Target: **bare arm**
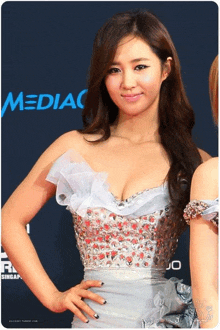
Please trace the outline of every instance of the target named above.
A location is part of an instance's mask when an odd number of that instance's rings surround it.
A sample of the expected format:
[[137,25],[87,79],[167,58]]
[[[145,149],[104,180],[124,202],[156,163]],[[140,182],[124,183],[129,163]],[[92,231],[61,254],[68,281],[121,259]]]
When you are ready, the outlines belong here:
[[2,209],[2,244],[9,258],[25,282],[36,296],[46,307],[55,312],[61,312],[69,309],[85,322],[88,320],[80,311],[79,308],[83,310],[93,317],[94,313],[81,299],[83,296],[94,300],[100,303],[104,303],[104,299],[87,290],[90,286],[100,286],[102,282],[96,281],[89,281],[83,282],[77,286],[63,293],[58,290],[52,282],[42,266],[35,249],[26,231],[25,227],[42,207],[55,193],[55,186],[45,180],[47,174],[51,166],[53,161],[66,151],[63,146],[68,147],[68,134],[57,140],[44,152],[28,175],[11,196]]
[[[190,266],[192,285],[193,299],[202,328],[211,328],[216,326],[218,322],[218,277],[217,273],[218,267],[218,236],[217,229],[214,224],[205,220],[200,215],[195,218],[190,220]],[[218,162],[216,158],[213,158],[198,167],[193,176],[191,191],[191,200],[196,199],[215,199],[218,195]]]

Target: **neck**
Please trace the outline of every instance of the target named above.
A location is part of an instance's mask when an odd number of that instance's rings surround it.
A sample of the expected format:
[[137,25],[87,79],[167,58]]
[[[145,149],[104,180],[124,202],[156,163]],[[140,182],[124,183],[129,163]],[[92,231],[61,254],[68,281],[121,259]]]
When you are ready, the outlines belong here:
[[138,115],[133,116],[123,113],[119,111],[119,116],[116,124],[112,128],[112,136],[115,136],[127,139],[134,143],[156,142],[160,142],[160,138],[158,130],[159,126],[159,121],[157,112],[153,114],[149,113],[142,113]]

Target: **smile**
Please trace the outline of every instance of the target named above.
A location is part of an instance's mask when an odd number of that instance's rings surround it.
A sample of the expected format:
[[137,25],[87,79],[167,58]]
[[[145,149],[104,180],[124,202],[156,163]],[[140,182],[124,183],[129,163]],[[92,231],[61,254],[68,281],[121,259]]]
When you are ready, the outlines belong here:
[[139,100],[140,98],[143,94],[144,93],[140,93],[138,94],[125,94],[121,96],[125,99],[125,100],[129,102],[133,102]]

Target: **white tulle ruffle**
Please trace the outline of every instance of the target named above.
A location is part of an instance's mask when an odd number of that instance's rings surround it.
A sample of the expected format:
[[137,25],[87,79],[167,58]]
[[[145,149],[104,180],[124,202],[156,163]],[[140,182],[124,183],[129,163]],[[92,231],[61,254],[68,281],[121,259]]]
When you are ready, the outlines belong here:
[[119,215],[134,217],[140,216],[158,211],[158,206],[161,211],[169,204],[169,198],[167,182],[160,186],[142,191],[132,196],[125,201],[118,200],[109,190],[109,185],[107,181],[108,173],[104,172],[95,172],[77,151],[70,149],[61,156],[55,161],[48,174],[46,180],[51,182],[57,186],[56,193],[56,199],[58,204],[66,206],[71,213],[76,213],[84,217],[88,208],[98,208],[102,207]]

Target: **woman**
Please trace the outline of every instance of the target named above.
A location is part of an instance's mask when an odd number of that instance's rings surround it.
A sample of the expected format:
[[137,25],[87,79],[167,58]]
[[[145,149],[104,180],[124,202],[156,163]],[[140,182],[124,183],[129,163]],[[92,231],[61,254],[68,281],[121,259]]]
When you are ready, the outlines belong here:
[[[189,200],[189,188],[192,175],[195,169],[201,162],[201,157],[191,138],[191,133],[194,123],[194,115],[185,94],[180,74],[180,66],[175,48],[165,27],[154,15],[146,11],[129,11],[114,16],[99,30],[94,43],[87,97],[83,114],[84,130],[69,132],[60,137],[44,152],[27,177],[16,190],[5,205],[3,211],[2,229],[4,249],[23,279],[42,303],[54,312],[62,312],[69,309],[77,316],[73,322],[72,327],[193,327],[195,312],[192,304],[190,289],[175,278],[166,280],[163,276],[170,259],[174,253],[180,235],[187,226],[182,218],[183,209]],[[42,266],[24,227],[55,192],[58,203],[66,206],[72,212],[77,241],[85,271],[84,281],[64,292],[60,292],[49,279]],[[205,152],[201,152],[204,159],[208,157]]]
[[[190,226],[190,267],[191,271],[193,299],[197,312],[200,321],[201,327],[212,328],[216,326],[218,322],[218,233],[218,212],[219,208],[218,203],[218,157],[215,157],[200,165],[196,170],[193,176],[190,199],[192,200],[186,207],[184,216]],[[209,81],[210,96],[213,113],[213,117],[216,125],[218,124],[218,55],[213,62],[210,70]]]

